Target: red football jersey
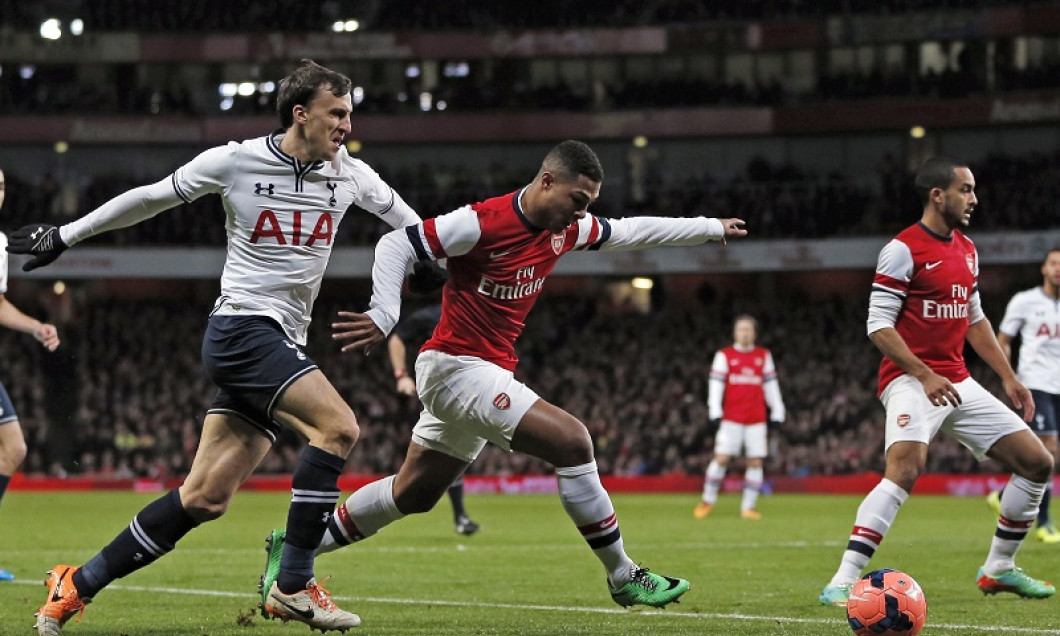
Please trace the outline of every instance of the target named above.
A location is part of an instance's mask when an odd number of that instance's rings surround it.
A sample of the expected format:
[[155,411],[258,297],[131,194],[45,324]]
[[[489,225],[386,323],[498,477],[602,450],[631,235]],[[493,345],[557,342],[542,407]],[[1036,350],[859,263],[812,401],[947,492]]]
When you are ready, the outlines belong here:
[[722,403],[722,419],[742,424],[756,424],[765,422],[768,414],[764,390],[765,382],[775,380],[776,374],[769,350],[756,346],[747,351],[741,351],[733,346],[729,346],[718,351],[711,369],[711,379],[725,381],[725,386]]
[[[912,352],[935,372],[955,383],[970,377],[962,354],[969,325],[969,299],[977,292],[978,260],[974,244],[956,229],[949,238],[938,236],[920,222],[900,232],[880,253],[873,286],[873,290],[893,294],[904,300],[894,327]],[[880,364],[878,389],[880,394],[891,381],[905,372],[885,356]]]
[[417,251],[429,252],[437,258],[448,258],[449,281],[444,289],[442,318],[432,337],[420,350],[438,350],[451,355],[468,355],[478,357],[513,371],[518,361],[514,346],[525,325],[524,320],[539,296],[545,280],[562,254],[577,248],[588,248],[610,236],[608,220],[588,215],[558,235],[532,225],[523,213],[520,204],[521,190],[465,207],[445,216],[424,221],[420,235],[412,238]]

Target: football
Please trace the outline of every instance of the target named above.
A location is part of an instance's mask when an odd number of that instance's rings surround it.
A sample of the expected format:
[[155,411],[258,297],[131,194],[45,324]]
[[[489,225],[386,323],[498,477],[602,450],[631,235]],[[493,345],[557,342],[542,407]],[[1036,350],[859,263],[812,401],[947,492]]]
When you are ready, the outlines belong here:
[[926,620],[927,608],[926,598],[921,587],[909,574],[893,569],[881,569],[870,572],[856,582],[851,590],[846,608],[849,624],[854,633],[860,636],[916,636],[923,628]]

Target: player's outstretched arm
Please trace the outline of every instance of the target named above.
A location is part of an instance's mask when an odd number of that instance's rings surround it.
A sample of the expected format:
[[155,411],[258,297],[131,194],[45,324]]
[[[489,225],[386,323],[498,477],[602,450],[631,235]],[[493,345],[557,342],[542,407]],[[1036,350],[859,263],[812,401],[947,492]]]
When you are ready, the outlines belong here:
[[[744,220],[733,218],[682,217],[678,218],[645,216],[610,220],[605,223],[610,227],[604,238],[591,246],[603,250],[629,250],[668,246],[690,246],[699,245],[711,241],[724,241],[729,237],[738,237],[747,235]],[[593,222],[602,221],[594,218]]]
[[23,271],[30,271],[53,262],[69,247],[89,237],[112,230],[130,226],[152,217],[181,203],[183,199],[176,193],[169,177],[154,184],[137,187],[110,200],[88,214],[61,227],[40,223],[25,226],[11,234],[7,250],[12,253],[33,255],[32,259],[23,266]]

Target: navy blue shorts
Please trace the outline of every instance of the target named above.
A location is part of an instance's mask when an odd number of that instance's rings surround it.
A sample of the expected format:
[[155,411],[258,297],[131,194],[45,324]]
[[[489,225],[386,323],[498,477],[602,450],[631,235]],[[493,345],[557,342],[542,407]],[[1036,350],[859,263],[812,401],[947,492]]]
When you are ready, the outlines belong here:
[[11,400],[2,383],[0,383],[0,425],[13,421],[18,420],[18,416]]
[[1058,416],[1060,416],[1060,395],[1038,390],[1031,389],[1036,409],[1035,416],[1030,425],[1037,435],[1058,435]]
[[210,318],[203,340],[202,359],[207,376],[218,386],[218,392],[208,412],[240,416],[274,441],[282,427],[271,417],[282,392],[298,378],[318,367],[297,344],[288,339],[278,324],[268,317],[215,315]]

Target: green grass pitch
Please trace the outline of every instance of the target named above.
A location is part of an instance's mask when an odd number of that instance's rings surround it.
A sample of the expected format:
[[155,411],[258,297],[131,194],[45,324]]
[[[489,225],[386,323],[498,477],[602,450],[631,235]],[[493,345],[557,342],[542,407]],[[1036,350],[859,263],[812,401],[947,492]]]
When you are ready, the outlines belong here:
[[[740,520],[737,495],[724,496],[708,520],[693,521],[694,494],[614,496],[627,551],[636,560],[658,572],[688,578],[693,586],[682,602],[664,610],[628,611],[610,602],[601,568],[568,519],[554,495],[468,496],[468,508],[484,530],[473,538],[455,535],[445,500],[433,512],[401,521],[367,541],[319,558],[316,570],[341,606],[361,614],[363,625],[349,634],[382,635],[748,635],[819,636],[850,634],[842,610],[817,606],[816,596],[833,571],[846,540],[859,498],[842,496],[777,495],[761,499],[762,521]],[[305,625],[264,620],[255,612],[257,582],[263,562],[263,538],[286,518],[286,494],[240,493],[225,517],[196,530],[163,560],[110,586],[89,606],[82,622],[71,621],[63,631],[70,636],[265,636],[308,633]],[[924,636],[1060,634],[1060,599],[1030,601],[1007,595],[984,597],[973,583],[988,546],[995,522],[981,498],[911,497],[871,566],[901,568],[916,577],[925,590],[930,610]],[[114,536],[153,495],[97,492],[81,493],[11,492],[0,510],[0,564],[18,575],[16,582],[0,584],[0,631],[2,635],[32,634],[33,612],[44,599],[43,573],[55,563],[82,563]],[[1018,560],[1034,577],[1060,580],[1060,548],[1028,539]]]

